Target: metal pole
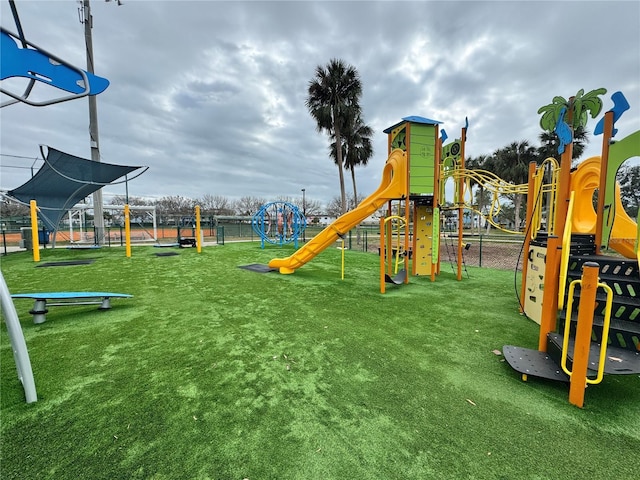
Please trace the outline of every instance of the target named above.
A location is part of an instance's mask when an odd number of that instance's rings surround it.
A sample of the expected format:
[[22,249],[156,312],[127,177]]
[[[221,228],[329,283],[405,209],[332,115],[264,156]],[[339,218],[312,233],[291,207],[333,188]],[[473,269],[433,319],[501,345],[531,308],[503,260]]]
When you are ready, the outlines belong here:
[[[89,125],[91,156],[92,161],[100,162],[97,107],[96,95],[88,95],[89,109]],[[82,9],[82,21],[84,28],[86,48],[87,72],[94,74],[93,46],[92,41],[92,17],[90,11],[90,0],[83,0]],[[95,234],[95,245],[101,245],[104,243],[104,228],[103,205],[102,190],[98,189],[93,195],[94,218]]]
[[303,202],[303,215],[305,224],[305,228],[303,231],[303,242],[306,242],[306,203],[305,192],[305,188],[302,188]]

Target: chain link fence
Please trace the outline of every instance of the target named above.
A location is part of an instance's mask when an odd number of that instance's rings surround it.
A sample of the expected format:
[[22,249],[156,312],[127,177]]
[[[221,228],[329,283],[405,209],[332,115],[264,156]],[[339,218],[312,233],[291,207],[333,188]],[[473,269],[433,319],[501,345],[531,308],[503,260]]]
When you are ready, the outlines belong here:
[[[464,265],[511,270],[517,267],[521,271],[524,254],[522,253],[523,241],[522,237],[503,235],[480,235],[467,232],[463,238],[464,247],[462,252]],[[250,217],[229,217],[225,218],[208,218],[201,222],[204,243],[221,243],[237,241],[260,241],[260,237],[253,231]],[[131,226],[131,239],[133,243],[177,243],[181,237],[195,237],[195,226],[191,221],[172,221],[156,225],[133,222]],[[345,238],[345,246],[350,249],[378,254],[380,244],[379,225],[361,225],[351,230]],[[62,246],[74,243],[87,244],[95,244],[95,233],[92,227],[87,229],[59,230],[56,240],[57,245]],[[440,237],[440,260],[442,269],[448,263],[456,268],[457,262],[457,234],[445,232]],[[124,245],[124,228],[120,226],[112,226],[105,229],[104,245],[115,246]],[[7,251],[7,246],[18,246],[24,234],[19,227],[10,230],[2,229],[3,252]],[[324,229],[324,225],[309,225],[304,233],[304,237],[309,240]],[[299,245],[303,243],[301,236],[298,241]]]

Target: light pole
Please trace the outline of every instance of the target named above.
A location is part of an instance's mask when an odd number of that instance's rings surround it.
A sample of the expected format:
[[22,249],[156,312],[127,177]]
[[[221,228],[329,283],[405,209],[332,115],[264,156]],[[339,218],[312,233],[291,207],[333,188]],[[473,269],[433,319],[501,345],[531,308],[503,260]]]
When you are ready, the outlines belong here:
[[[87,65],[87,71],[94,74],[93,46],[92,39],[92,18],[90,8],[90,0],[83,0],[81,7],[81,17],[80,21],[84,24]],[[91,160],[97,162],[101,162],[100,155],[98,133],[98,127],[97,104],[96,96],[88,96],[89,106],[89,128],[90,140]],[[93,192],[94,221],[95,245],[102,245],[104,242],[104,221],[102,192],[101,188]]]
[[305,192],[305,188],[301,188],[303,199],[302,198],[303,215],[305,224],[305,228],[303,231],[303,242],[306,242],[306,205]]
[[[93,21],[90,8],[90,0],[82,0],[79,9],[79,14],[80,22],[84,24],[85,41],[87,65],[87,72],[94,74],[94,63],[93,52],[92,31]],[[88,95],[89,109],[89,132],[90,138],[91,160],[97,162],[101,162],[99,144],[97,105],[96,95]],[[95,245],[103,245],[105,236],[103,205],[102,187],[93,193],[95,240]],[[117,6],[122,5],[121,0],[117,0]]]

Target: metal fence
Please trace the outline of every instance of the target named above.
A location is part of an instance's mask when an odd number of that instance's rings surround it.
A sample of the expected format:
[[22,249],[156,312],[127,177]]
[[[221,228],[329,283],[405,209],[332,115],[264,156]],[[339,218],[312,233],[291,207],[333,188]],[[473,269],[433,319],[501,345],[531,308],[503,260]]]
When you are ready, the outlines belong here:
[[[469,246],[463,250],[463,265],[502,269],[521,269],[524,255],[522,251],[523,243],[522,237],[503,235],[479,235],[466,232],[464,236],[464,243]],[[219,244],[235,241],[259,241],[260,237],[253,231],[250,218],[239,217],[222,220],[204,222],[201,226],[204,241]],[[153,224],[131,224],[131,238],[133,243],[163,243],[178,242],[180,237],[195,237],[195,226],[188,224],[158,224],[154,232]],[[345,246],[352,250],[358,250],[378,254],[380,244],[379,226],[374,224],[357,226],[345,236]],[[440,250],[441,270],[449,264],[455,267],[457,263],[457,234],[445,232],[440,237]],[[75,231],[71,239],[68,231],[59,231],[55,243],[60,246],[72,243],[95,244],[95,232],[92,228],[84,231]],[[17,247],[25,233],[18,229],[10,230],[2,229],[2,253],[6,253],[9,246]],[[104,244],[112,246],[124,245],[124,228],[120,226],[106,227]],[[308,225],[304,237],[309,240],[324,229],[324,225]]]

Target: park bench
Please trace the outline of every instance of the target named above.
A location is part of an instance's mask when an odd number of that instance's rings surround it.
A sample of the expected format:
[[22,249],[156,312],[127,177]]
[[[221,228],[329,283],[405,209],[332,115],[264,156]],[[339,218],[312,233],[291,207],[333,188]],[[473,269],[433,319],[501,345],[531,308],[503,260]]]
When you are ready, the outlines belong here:
[[110,298],[129,298],[133,295],[119,293],[105,292],[39,292],[37,293],[29,293],[11,294],[12,298],[27,298],[35,300],[34,307],[28,312],[33,315],[33,320],[35,324],[40,324],[46,322],[46,314],[49,306],[95,305],[99,305],[99,310],[106,310],[111,308]]
[[196,246],[196,239],[191,237],[181,237],[179,240],[179,246],[180,248],[191,247],[195,248]]

